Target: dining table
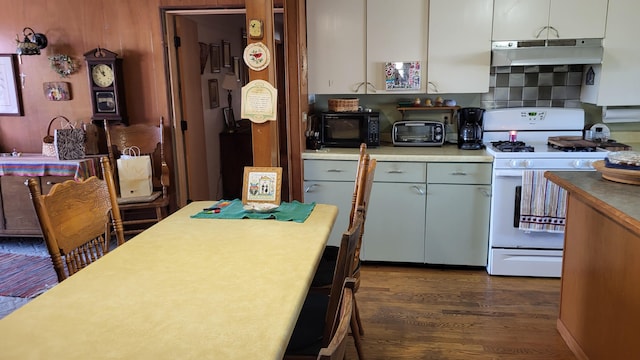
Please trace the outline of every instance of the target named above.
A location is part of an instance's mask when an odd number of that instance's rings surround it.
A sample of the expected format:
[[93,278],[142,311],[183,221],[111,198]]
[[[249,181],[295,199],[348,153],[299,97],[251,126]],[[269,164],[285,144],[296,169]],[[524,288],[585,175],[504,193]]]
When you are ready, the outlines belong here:
[[310,214],[302,221],[290,221],[274,218],[240,218],[230,219],[211,216],[197,217],[206,209],[211,209],[216,201],[195,201],[180,209],[158,223],[112,250],[105,256],[37,297],[0,321],[0,359],[282,359],[310,285],[338,213],[337,206],[325,204],[310,204]]

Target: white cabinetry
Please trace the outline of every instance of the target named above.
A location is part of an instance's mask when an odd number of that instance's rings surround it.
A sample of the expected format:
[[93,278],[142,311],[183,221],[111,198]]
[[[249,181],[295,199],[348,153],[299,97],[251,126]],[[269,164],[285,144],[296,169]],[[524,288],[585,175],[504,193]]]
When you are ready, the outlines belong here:
[[[640,2],[636,0],[609,0],[608,17],[604,43],[604,51],[602,65],[594,65],[593,68],[595,72],[593,85],[587,85],[584,81],[582,86],[581,101],[603,106],[633,106],[640,105],[640,50],[640,44],[635,35],[640,33],[640,21],[636,18],[640,11]],[[585,67],[583,74],[586,78],[589,74],[590,65]]]
[[493,40],[511,40],[558,39],[603,38],[605,34],[605,28],[607,9],[607,0],[494,0],[493,29]]
[[[307,43],[309,92],[320,94],[344,94],[385,93],[384,70],[384,63],[392,61],[420,61],[423,66],[426,59],[427,0],[402,0],[391,2],[387,0],[307,0]],[[425,74],[423,69],[421,89],[409,92],[424,92],[425,87],[424,82]],[[405,93],[410,91],[394,91],[394,93]]]
[[[487,258],[490,199],[491,163],[443,163],[378,161],[366,221],[361,256],[364,261],[378,261],[480,266],[485,266]],[[305,202],[328,203],[338,206],[339,213],[328,244],[338,245],[340,236],[347,228],[355,177],[357,161],[304,159],[305,173]]]
[[362,259],[369,261],[383,261],[424,263],[424,255],[426,180],[426,164],[410,162],[378,162],[365,225],[365,233],[362,248]]
[[357,86],[366,81],[366,70],[365,65],[366,57],[366,41],[365,24],[366,4],[365,0],[307,0],[307,52],[309,92],[321,94],[355,93],[358,88],[357,93],[364,93],[367,86]]
[[431,94],[442,93],[483,93],[489,90],[491,50],[491,41],[493,6],[493,0],[430,0],[429,7],[428,33],[427,92]]
[[339,212],[328,242],[329,245],[339,246],[342,233],[347,230],[356,175],[357,161],[321,160],[304,160],[304,201],[308,203],[312,202],[337,205]]
[[492,164],[480,163],[429,163],[427,170],[427,200],[426,223],[425,262],[432,264],[463,265],[486,266],[487,262],[491,185]]
[[367,0],[367,21],[366,25],[367,41],[367,54],[366,58],[367,80],[371,85],[367,88],[367,92],[373,92],[377,94],[385,93],[385,79],[384,66],[386,62],[405,62],[420,61],[421,67],[421,88],[408,91],[393,90],[392,93],[425,93],[425,65],[427,45],[428,0]]

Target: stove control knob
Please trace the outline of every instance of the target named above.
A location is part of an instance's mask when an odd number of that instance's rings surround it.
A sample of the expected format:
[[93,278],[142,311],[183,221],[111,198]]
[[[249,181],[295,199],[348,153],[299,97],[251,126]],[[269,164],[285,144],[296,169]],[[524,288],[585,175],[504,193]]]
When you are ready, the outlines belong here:
[[579,168],[583,167],[584,164],[582,160],[574,160],[572,164],[574,168]]
[[532,161],[530,160],[523,160],[522,163],[522,167],[527,168],[533,167],[532,166]]
[[518,162],[515,160],[510,160],[508,164],[510,166],[508,167],[514,168],[518,167]]

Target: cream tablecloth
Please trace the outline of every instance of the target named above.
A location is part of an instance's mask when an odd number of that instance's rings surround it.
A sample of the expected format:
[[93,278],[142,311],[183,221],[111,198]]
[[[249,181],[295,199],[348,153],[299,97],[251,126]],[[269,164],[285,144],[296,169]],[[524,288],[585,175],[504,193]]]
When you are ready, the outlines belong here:
[[0,359],[281,359],[321,255],[337,215],[336,206],[317,204],[305,223],[246,219],[237,220],[195,219],[190,217],[212,202],[194,202],[129,241],[92,265],[66,280],[0,321]]

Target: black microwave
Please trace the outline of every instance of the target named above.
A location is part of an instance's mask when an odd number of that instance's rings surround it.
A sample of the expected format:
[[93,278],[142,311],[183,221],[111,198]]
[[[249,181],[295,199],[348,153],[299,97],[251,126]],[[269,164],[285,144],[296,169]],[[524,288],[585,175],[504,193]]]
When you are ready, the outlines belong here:
[[380,145],[379,116],[379,112],[323,112],[321,115],[321,120],[320,139],[323,146],[330,147],[359,147],[361,143],[365,143],[369,147],[376,147]]

